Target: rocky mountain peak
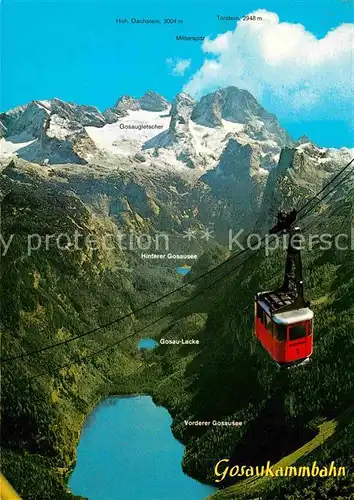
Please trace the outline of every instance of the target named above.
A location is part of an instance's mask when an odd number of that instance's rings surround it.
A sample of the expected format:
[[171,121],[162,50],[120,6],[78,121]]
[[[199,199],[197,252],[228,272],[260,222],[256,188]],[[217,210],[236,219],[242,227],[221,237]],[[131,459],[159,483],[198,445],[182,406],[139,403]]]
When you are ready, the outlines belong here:
[[128,110],[135,111],[140,109],[139,100],[132,97],[128,95],[122,95],[118,100],[113,107],[107,109],[102,113],[107,123],[111,124],[117,122],[121,118],[128,115]]
[[4,132],[4,137],[15,136],[25,133],[26,136],[35,137],[40,134],[45,122],[50,114],[50,111],[45,107],[40,104],[40,101],[33,101],[24,106],[20,106],[6,113],[1,113],[0,118]]
[[0,119],[5,137],[15,136],[25,134],[26,136],[36,138],[40,136],[48,119],[50,118],[58,121],[64,128],[77,130],[86,126],[91,126],[102,127],[105,123],[104,115],[95,107],[91,106],[79,105],[63,101],[57,98],[49,100],[35,100],[24,106],[21,106],[0,115]]
[[95,149],[95,145],[90,139],[85,129],[89,126],[101,128],[107,123],[102,113],[96,107],[79,105],[55,98],[50,100],[40,100],[32,101],[28,105],[19,107],[0,115],[4,139],[9,139],[10,144],[23,144],[15,150],[21,157],[29,161],[56,163],[85,163],[84,157]]
[[139,100],[140,108],[146,111],[153,111],[157,112],[166,110],[169,106],[168,101],[161,95],[155,92],[151,91],[147,91]]
[[295,143],[294,145],[297,146],[299,146],[303,144],[307,144],[308,143],[313,144],[310,138],[306,135],[302,135]]
[[214,128],[222,125],[222,112],[223,100],[221,92],[219,91],[202,97],[195,107],[192,114],[191,119],[196,123],[203,126],[210,127]]
[[236,87],[227,87],[227,88],[216,91],[201,98],[193,112],[192,120],[201,125],[212,127],[220,126],[223,119],[233,122],[245,124],[252,119],[261,115],[263,110],[256,100],[248,91],[240,89]]
[[236,87],[227,87],[202,97],[195,107],[192,114],[191,119],[197,124],[213,128],[222,126],[222,120],[224,120],[245,125],[245,130],[252,139],[259,140],[272,140],[281,146],[292,143],[290,136],[283,130],[275,116],[265,110],[247,90],[240,89]]
[[170,114],[171,118],[170,125],[169,129],[171,133],[177,136],[183,133],[187,134],[188,130],[186,127],[191,116],[194,107],[196,102],[192,97],[184,93],[179,93],[176,97],[172,104]]
[[116,109],[120,111],[124,111],[133,110],[131,111],[139,110],[140,108],[139,100],[128,95],[122,95],[115,104],[114,109]]
[[194,108],[196,104],[196,102],[191,96],[183,92],[178,94],[172,104],[170,113],[172,120],[177,120],[181,123],[186,123],[189,119]]
[[[330,166],[331,159],[325,148],[319,148],[305,138],[300,138],[300,144],[294,143],[280,125],[275,116],[266,111],[248,91],[231,86],[209,94],[196,101],[189,95],[183,92],[177,95],[171,106],[165,98],[155,92],[148,91],[140,99],[127,95],[122,95],[114,106],[102,113],[96,107],[80,105],[58,99],[37,100],[0,114],[0,128],[2,152],[7,157],[15,155],[32,162],[49,164],[90,162],[115,167],[126,162],[135,168],[140,161],[144,150],[144,166],[148,165],[161,171],[165,169],[177,171],[184,175],[199,176],[211,170],[219,177],[214,180],[221,183],[238,182],[238,175],[252,177],[252,181],[263,183],[269,172],[277,167],[280,152],[285,147],[291,147],[281,153],[280,168],[287,168],[292,162],[292,154],[304,159],[306,168],[313,162],[326,163],[325,167]],[[190,174],[185,172],[185,167],[195,170]],[[300,150],[293,154],[294,149]]]
[[111,124],[117,122],[121,118],[127,116],[129,111],[139,111],[137,110],[153,111],[157,112],[166,110],[169,106],[168,101],[162,96],[152,91],[147,91],[141,98],[137,98],[127,95],[122,95],[113,107],[107,109],[102,113],[107,123]]
[[226,120],[239,123],[246,123],[253,118],[261,115],[263,110],[254,97],[247,90],[243,90],[236,87],[228,87],[220,91],[223,100],[222,117]]
[[232,87],[216,91],[203,97],[198,102],[187,94],[181,93],[176,96],[170,111],[171,118],[168,130],[151,139],[144,144],[144,149],[159,148],[172,149],[178,160],[182,161],[185,165],[207,169],[216,167],[221,154],[228,140],[233,138],[240,144],[251,144],[253,149],[261,159],[262,168],[269,170],[276,165],[282,146],[292,145],[292,140],[282,128],[275,117],[259,105],[256,100],[248,91]]

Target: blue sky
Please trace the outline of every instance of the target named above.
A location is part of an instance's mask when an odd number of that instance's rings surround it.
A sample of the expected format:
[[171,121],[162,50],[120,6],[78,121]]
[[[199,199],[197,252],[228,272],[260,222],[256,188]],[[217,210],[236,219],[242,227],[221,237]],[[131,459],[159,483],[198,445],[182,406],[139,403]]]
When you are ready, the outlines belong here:
[[[1,107],[2,111],[34,99],[48,99],[54,97],[83,104],[91,104],[102,110],[114,104],[120,95],[127,94],[139,97],[147,90],[151,89],[171,99],[184,88],[191,89],[201,96],[214,88],[208,75],[203,74],[203,82],[198,88],[199,80],[195,76],[207,59],[217,59],[217,53],[208,54],[200,42],[176,41],[176,35],[204,36],[213,40],[226,32],[235,30],[236,22],[217,21],[217,16],[240,15],[260,9],[276,13],[280,22],[300,24],[317,38],[321,38],[341,24],[354,22],[353,0],[250,1],[246,2],[204,1],[139,1],[132,2],[110,1],[24,1],[2,0],[2,78]],[[352,145],[353,108],[343,87],[337,91],[333,83],[325,89],[323,101],[297,109],[291,101],[285,105],[280,99],[276,82],[270,82],[257,98],[268,110],[277,114],[282,124],[295,137],[305,134],[320,145],[339,147]],[[183,25],[144,25],[116,24],[116,18],[175,18],[183,20]],[[343,65],[333,66],[333,60],[326,69],[330,78],[337,73],[347,77],[340,84],[347,87],[352,69],[343,55]],[[230,51],[219,60],[224,77],[219,81],[225,86],[238,81],[233,74],[225,74],[225,65],[233,66],[233,55]],[[178,74],[173,68],[177,61],[188,61],[189,66]],[[327,80],[324,71],[310,77],[310,87],[313,81]],[[262,78],[263,67],[261,63],[259,73]],[[341,56],[333,55],[341,62]]]

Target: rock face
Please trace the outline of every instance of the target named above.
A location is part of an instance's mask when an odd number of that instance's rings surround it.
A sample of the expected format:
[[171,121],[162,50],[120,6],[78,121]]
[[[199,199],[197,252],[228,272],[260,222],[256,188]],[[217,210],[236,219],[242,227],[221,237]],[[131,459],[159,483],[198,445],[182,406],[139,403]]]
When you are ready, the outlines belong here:
[[146,151],[152,148],[172,150],[178,160],[191,168],[199,168],[204,170],[216,168],[221,155],[230,138],[234,138],[239,144],[250,144],[259,155],[260,166],[267,171],[276,165],[282,147],[292,144],[292,140],[282,128],[275,117],[261,107],[249,92],[234,87],[230,87],[202,97],[199,102],[194,101],[189,95],[183,93],[178,94],[172,105],[170,113],[171,119],[168,131],[162,132],[145,143],[143,147]]
[[[221,156],[217,167],[213,170],[209,171],[201,177],[201,181],[209,186],[212,197],[219,200],[223,200],[221,206],[217,206],[217,210],[222,212],[222,216],[218,222],[218,226],[221,226],[221,233],[227,231],[227,228],[245,227],[253,224],[252,214],[258,212],[262,199],[262,193],[266,181],[267,175],[260,167],[260,151],[248,144],[243,145],[233,138],[230,138]],[[208,205],[212,204],[211,197],[202,199],[205,204],[204,210],[208,211]]]
[[140,109],[140,105],[138,100],[126,95],[122,95],[118,100],[115,105],[111,108],[109,108],[102,113],[107,123],[111,124],[117,122],[121,118],[128,115],[128,111],[135,111]]
[[170,122],[168,130],[161,133],[144,144],[144,150],[160,148],[170,149],[174,151],[177,160],[182,162],[190,168],[194,168],[195,148],[193,144],[193,139],[189,127],[190,118],[194,107],[196,103],[192,97],[184,93],[180,93],[176,97],[172,104],[170,111]]
[[162,96],[152,91],[147,91],[139,100],[140,107],[142,110],[155,112],[167,110],[169,106],[168,101]]
[[222,125],[222,117],[223,97],[220,91],[202,97],[193,111],[192,116],[192,120],[196,123],[208,127],[216,127]]
[[178,132],[180,126],[187,125],[190,118],[193,110],[197,102],[189,95],[184,93],[179,93],[176,97],[172,105],[170,113],[171,118],[170,125],[170,131],[177,136]]
[[342,167],[350,161],[352,157],[350,150],[340,150],[321,148],[306,140],[301,146],[284,148],[281,152],[277,166],[270,171],[264,191],[259,222],[260,226],[267,227],[271,224],[276,213],[280,210],[288,210],[292,208],[302,206],[305,200],[313,195],[321,189],[326,182]]
[[111,124],[128,115],[130,111],[136,111],[141,110],[155,112],[163,111],[169,109],[169,103],[164,97],[152,91],[147,91],[141,98],[137,99],[127,95],[121,96],[113,107],[108,109],[103,112],[103,115],[107,123]]
[[299,146],[303,144],[309,143],[313,143],[312,142],[308,136],[304,135],[303,135],[295,142],[295,146]]
[[[16,136],[9,148],[10,152],[16,151],[19,156],[33,162],[66,163],[70,162],[103,161],[109,160],[113,163],[112,155],[130,155],[132,162],[143,150],[147,155],[147,164],[155,163],[159,164],[158,158],[170,169],[173,165],[205,170],[215,168],[228,140],[233,137],[241,144],[248,144],[259,149],[262,167],[269,170],[275,166],[281,147],[292,142],[285,132],[280,126],[275,117],[264,110],[248,92],[234,87],[230,87],[205,96],[198,102],[185,93],[178,94],[171,106],[163,96],[151,91],[146,92],[140,99],[125,95],[121,96],[115,105],[101,113],[96,107],[76,105],[56,99],[45,101],[35,101],[1,114],[1,136],[10,141]],[[137,129],[149,122],[149,113],[155,113],[154,120],[168,120],[167,114],[156,117],[156,113],[169,112],[169,123],[161,133],[156,130],[156,134],[145,134],[137,132],[133,135],[129,132],[124,136],[119,125],[114,129],[104,129],[111,144],[105,138],[105,134],[88,134],[87,127],[98,129],[123,122],[127,124],[127,130]]]
[[275,116],[267,112],[248,91],[239,89],[235,87],[229,87],[202,97],[194,109],[191,118],[196,123],[208,127],[216,127],[221,126],[223,119],[234,123],[247,124],[248,128],[248,133],[255,139],[264,139],[273,136],[275,140],[283,145],[291,143],[291,139],[281,127]]
[[54,163],[86,163],[85,156],[95,149],[95,146],[85,131],[85,126],[101,127],[106,123],[103,115],[97,108],[90,106],[83,106],[61,101],[57,98],[46,101],[34,101],[25,106],[21,106],[1,115],[1,120],[4,138],[24,138],[30,141],[18,150],[17,154],[29,161]]
[[224,151],[221,156],[218,166],[215,170],[215,175],[225,177],[233,176],[236,180],[240,178],[241,173],[245,172],[249,175],[252,170],[259,168],[259,159],[254,149],[249,144],[243,145],[239,143],[234,139],[230,139]]
[[127,113],[130,110],[135,111],[140,109],[139,100],[132,97],[130,96],[124,95],[119,98],[119,99],[116,104],[115,108],[123,113]]
[[143,169],[147,172],[156,171],[161,175],[167,170],[178,176],[186,176],[194,181],[199,177],[215,193],[231,189],[235,196],[235,190],[246,189],[257,206],[260,202],[267,177],[277,166],[280,157],[282,165],[286,154],[283,148],[295,148],[318,162],[325,162],[324,167],[329,168],[330,163],[324,158],[334,158],[335,153],[315,146],[305,137],[295,144],[273,115],[260,106],[249,92],[235,87],[229,87],[204,96],[198,102],[185,93],[178,94],[171,106],[164,97],[150,90],[138,99],[125,94],[119,98],[115,105],[102,113],[95,107],[78,105],[56,99],[37,101],[13,109],[0,115],[1,156],[9,157],[18,156],[28,161],[46,165],[63,163],[100,165],[104,169]]
[[17,107],[7,113],[2,113],[0,116],[4,131],[4,137],[20,135],[25,132],[29,136],[36,137],[41,134],[41,132],[47,119],[50,114],[51,107],[49,102],[45,101],[33,101],[27,105]]
[[19,135],[25,132],[29,136],[37,137],[41,132],[45,123],[49,116],[55,116],[59,118],[61,124],[65,123],[68,128],[91,126],[101,127],[105,124],[105,120],[102,114],[97,108],[90,106],[77,105],[54,98],[54,99],[46,101],[33,101],[27,105],[15,108],[6,113],[1,113],[0,119],[6,132],[5,136]]

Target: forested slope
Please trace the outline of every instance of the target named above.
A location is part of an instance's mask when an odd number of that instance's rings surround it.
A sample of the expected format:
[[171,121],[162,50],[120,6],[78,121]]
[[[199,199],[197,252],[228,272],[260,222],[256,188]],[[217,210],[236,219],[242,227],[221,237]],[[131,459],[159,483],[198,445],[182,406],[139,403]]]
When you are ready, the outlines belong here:
[[[256,292],[277,286],[282,280],[285,252],[251,252],[230,261],[212,274],[199,280],[172,303],[162,303],[171,313],[171,327],[166,322],[148,333],[159,338],[199,339],[199,344],[179,346],[163,345],[143,356],[136,351],[136,337],[83,363],[79,359],[140,327],[140,319],[151,321],[160,311],[155,309],[142,318],[135,318],[41,354],[3,364],[2,373],[2,463],[5,474],[25,499],[59,499],[72,498],[64,486],[64,478],[74,463],[76,446],[84,418],[98,401],[108,394],[151,393],[157,403],[165,405],[174,417],[173,431],[186,445],[183,467],[185,472],[203,481],[215,482],[214,468],[219,459],[228,458],[235,464],[261,465],[269,459],[273,464],[290,455],[317,437],[319,424],[334,422],[326,440],[309,454],[297,457],[301,466],[315,459],[325,464],[332,461],[350,468],[353,445],[354,365],[353,329],[354,323],[354,255],[352,250],[320,249],[304,250],[305,289],[315,312],[315,347],[311,364],[292,370],[280,372],[253,336],[253,297]],[[45,183],[33,167],[31,174],[11,171],[11,177],[3,176],[2,233],[5,241],[15,235],[1,262],[1,310],[2,358],[16,356],[71,337],[113,319],[138,307],[177,285],[176,276],[170,271],[141,266],[141,260],[133,252],[125,253],[118,248],[59,250],[53,242],[27,255],[28,233],[41,235],[71,233],[79,228],[84,235],[98,236],[118,230],[111,218],[96,212],[71,191],[49,179]],[[301,223],[305,233],[350,234],[353,218],[353,186],[349,180]],[[298,479],[269,481],[262,485],[261,498],[332,498],[352,498],[353,478],[351,474],[342,480]],[[213,244],[196,263],[189,280],[208,270],[230,257],[230,249]],[[248,491],[247,485],[234,490],[231,481],[224,480],[219,498],[254,498],[261,495],[258,489]],[[185,425],[184,420],[234,420],[244,423],[238,427],[193,427]],[[198,297],[176,310],[186,298],[200,292]],[[228,275],[211,288],[210,284],[224,274]],[[292,205],[289,196],[285,204]]]
[[[165,290],[176,286],[177,280],[171,272],[154,272],[132,253],[124,252],[116,245],[110,249],[102,245],[102,237],[108,232],[114,235],[117,229],[110,219],[97,215],[73,193],[54,182],[46,181],[33,168],[23,174],[2,177],[1,231],[4,242],[10,242],[7,252],[2,246],[1,271],[1,347],[3,359],[38,350],[50,344],[61,342],[103,324],[107,323],[158,296]],[[74,464],[77,444],[84,419],[94,406],[107,394],[135,393],[141,390],[141,384],[131,383],[131,375],[141,368],[141,360],[137,354],[137,336],[114,349],[109,349],[80,363],[80,359],[133,331],[139,320],[134,317],[85,337],[42,353],[2,364],[1,426],[2,436],[2,468],[7,478],[25,499],[56,499],[73,498],[64,486],[64,477]],[[58,247],[55,237],[46,242],[46,235],[68,234],[72,238],[77,229],[82,236],[78,248],[65,248],[65,238]],[[97,242],[92,248],[81,243],[87,236]],[[28,238],[32,236],[32,249],[28,251]]]
[[[173,427],[175,435],[188,443],[182,466],[186,472],[202,480],[215,481],[214,468],[219,459],[230,458],[230,464],[263,465],[269,460],[274,464],[315,438],[320,424],[332,420],[337,423],[336,432],[321,446],[306,457],[299,456],[297,464],[304,465],[316,459],[324,465],[332,461],[347,467],[348,475],[344,480],[294,479],[283,483],[280,479],[268,481],[261,498],[284,498],[287,493],[296,495],[288,498],[333,498],[332,493],[337,492],[339,498],[353,498],[353,484],[352,451],[354,447],[353,422],[354,396],[354,256],[352,250],[322,249],[318,246],[303,253],[306,294],[312,302],[315,315],[314,353],[311,362],[305,366],[288,370],[279,370],[253,336],[253,296],[258,291],[274,288],[281,283],[285,255],[283,251],[274,251],[266,258],[262,252],[248,261],[233,275],[216,286],[217,293],[205,293],[189,305],[188,317],[180,318],[176,326],[162,336],[196,336],[200,341],[200,348],[196,353],[196,347],[181,348],[178,353],[170,348],[160,349],[153,355],[163,360],[163,377],[153,392],[156,399],[170,408],[175,416]],[[332,234],[332,239],[338,234],[350,235],[353,218],[353,192],[351,183],[338,189],[336,194],[302,222],[305,234]],[[184,420],[214,420],[243,421],[240,427],[192,427],[184,425]],[[259,491],[248,491],[246,486],[241,495],[240,490],[229,490],[218,494],[216,498],[255,498]],[[226,486],[235,480],[226,479],[221,486]],[[199,326],[201,316],[206,326]]]

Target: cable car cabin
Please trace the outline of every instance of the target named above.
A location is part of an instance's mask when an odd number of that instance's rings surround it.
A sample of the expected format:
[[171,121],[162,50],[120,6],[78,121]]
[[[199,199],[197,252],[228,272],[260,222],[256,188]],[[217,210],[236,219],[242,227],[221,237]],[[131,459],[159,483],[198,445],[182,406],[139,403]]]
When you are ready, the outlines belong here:
[[296,209],[289,212],[279,212],[277,216],[277,224],[270,230],[271,234],[283,233],[289,235],[289,239],[283,284],[277,290],[258,293],[255,298],[255,335],[263,346],[278,365],[285,366],[299,363],[309,358],[313,350],[313,313],[309,307],[310,303],[304,297],[304,290],[302,276],[301,248],[300,229],[294,226],[297,215]]
[[[313,349],[313,332],[312,328],[313,320],[313,312],[307,307],[278,313],[275,304],[279,303],[276,299],[274,292],[258,293],[255,299],[255,334],[260,342],[277,364],[284,366],[300,363],[311,356]],[[284,297],[279,301],[284,302]]]

